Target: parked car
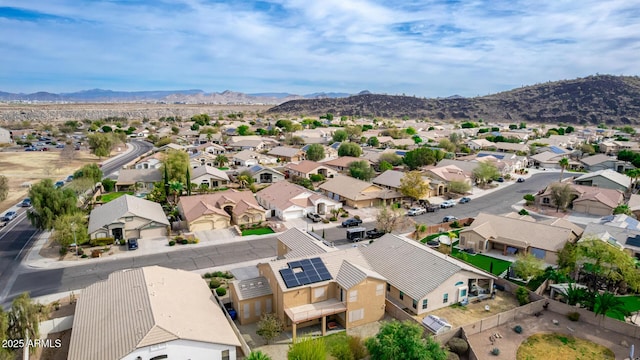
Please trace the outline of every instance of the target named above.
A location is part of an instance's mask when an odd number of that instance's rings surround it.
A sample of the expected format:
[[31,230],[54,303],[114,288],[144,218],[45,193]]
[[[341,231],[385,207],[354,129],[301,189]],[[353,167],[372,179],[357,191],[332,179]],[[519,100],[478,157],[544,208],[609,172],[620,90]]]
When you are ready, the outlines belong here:
[[56,187],[54,188],[59,188],[63,186],[64,186],[64,181],[57,181],[54,186]]
[[460,220],[457,217],[453,216],[445,216],[442,221],[444,223]]
[[20,205],[22,207],[31,207],[31,202],[30,198],[27,198],[23,199],[23,200]]
[[74,178],[73,175],[69,175],[65,180],[66,182],[70,182],[73,181]]
[[127,240],[128,250],[134,250],[138,249],[138,239],[136,238],[131,238]]
[[17,214],[15,211],[9,211],[5,213],[1,220],[9,222],[10,221],[16,218]]
[[521,177],[520,176],[517,180],[518,183],[522,183],[525,182],[525,179]]
[[410,209],[409,209],[407,213],[408,216],[415,216],[420,215],[426,213],[426,211],[424,208],[418,207],[414,207]]
[[495,180],[496,181],[501,183],[505,181],[503,177],[500,177]]
[[0,228],[1,228],[5,227],[8,223],[9,222],[0,219]]
[[322,221],[322,219],[320,215],[316,213],[310,212],[311,213],[307,213],[307,218],[308,218],[314,222],[318,222]]
[[346,230],[346,237],[348,241],[354,242],[358,242],[362,240],[366,237],[366,228],[362,227],[354,227]]
[[362,220],[354,218],[350,218],[342,222],[342,226],[345,227],[349,227],[358,226],[358,225],[362,224]]
[[430,205],[425,208],[425,210],[428,212],[435,212],[440,210],[440,207],[435,205]]
[[37,151],[37,149],[35,147],[31,146],[27,147],[26,146],[25,151]]
[[462,197],[459,201],[458,203],[460,204],[464,204],[469,202],[472,200],[468,197]]
[[376,228],[374,228],[374,229],[366,231],[366,234],[367,238],[372,239],[374,239],[382,237],[385,233],[384,231],[381,231]]
[[442,208],[449,208],[455,206],[455,201],[453,200],[447,200],[440,204],[441,209]]

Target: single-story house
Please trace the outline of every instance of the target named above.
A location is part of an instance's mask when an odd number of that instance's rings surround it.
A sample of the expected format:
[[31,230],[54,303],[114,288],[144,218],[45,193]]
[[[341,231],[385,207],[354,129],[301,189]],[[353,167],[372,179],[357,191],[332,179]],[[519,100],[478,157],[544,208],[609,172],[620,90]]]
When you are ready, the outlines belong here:
[[119,170],[117,180],[115,186],[115,191],[125,191],[130,189],[140,193],[147,193],[153,190],[154,183],[163,181],[163,174],[159,168],[147,168],[145,169],[125,169]]
[[448,183],[454,181],[463,182],[472,185],[472,173],[467,172],[455,165],[444,165],[446,166],[429,167],[425,168],[425,173],[428,177],[436,179],[446,183],[447,185],[441,192],[439,189],[438,194],[440,195],[448,192]]
[[568,184],[571,188],[572,196],[572,200],[570,206],[574,211],[595,215],[604,216],[612,214],[616,207],[624,202],[624,195],[622,191],[617,190],[565,183],[554,182],[548,186],[540,193],[535,195],[537,205],[543,206],[556,207],[552,194],[552,190],[553,186]]
[[268,165],[277,164],[278,160],[277,158],[265,155],[249,150],[243,150],[233,155],[232,160],[233,164],[239,166],[249,167],[260,164],[264,165]]
[[622,174],[610,169],[604,169],[582,175],[574,179],[574,183],[578,185],[592,186],[600,188],[619,190],[623,192],[627,190],[631,187],[631,183],[633,179],[626,175]]
[[588,171],[593,172],[601,170],[610,169],[622,173],[626,172],[628,170],[635,168],[630,162],[618,160],[616,157],[610,156],[603,154],[598,154],[586,157],[579,160],[583,168]]
[[280,162],[284,162],[286,163],[290,162],[304,160],[305,154],[301,149],[297,148],[282,146],[278,146],[271,149],[267,154],[268,155],[278,158]]
[[634,141],[623,141],[607,140],[599,143],[599,152],[609,155],[616,155],[619,151],[624,150],[629,150],[636,151],[640,150],[638,142]]
[[[557,255],[567,242],[575,242],[583,232],[580,227],[563,219],[552,219],[540,222],[531,221],[531,219],[515,218],[489,214],[481,212],[469,227],[464,228],[459,234],[461,248],[470,249],[480,253],[498,250],[503,255],[514,255],[518,253],[532,254],[550,264],[555,264],[557,260]],[[534,236],[530,234],[544,234],[544,236]]]
[[229,185],[230,181],[227,173],[212,166],[206,165],[191,169],[191,182],[200,186],[206,185],[210,188],[216,188],[225,187]]
[[528,145],[524,144],[513,143],[505,142],[495,142],[495,147],[497,151],[508,152],[518,152],[528,154],[530,149]]
[[[373,179],[372,178],[372,183],[391,190],[400,191],[401,181],[407,173],[405,172],[394,170],[387,170]],[[425,199],[434,196],[438,196],[439,194],[443,194],[446,187],[444,183],[430,178],[424,175],[422,178],[424,182],[428,185],[430,189],[428,193],[424,198]]]
[[474,139],[467,141],[467,145],[470,149],[475,151],[479,150],[490,149],[494,149],[495,147],[495,143],[491,141],[482,138],[480,139]]
[[291,163],[286,165],[284,169],[291,177],[295,177],[310,178],[311,175],[322,175],[326,179],[334,176],[339,173],[332,168],[324,165],[324,164],[309,160],[304,160],[298,163]]
[[93,209],[90,214],[88,229],[88,233],[91,239],[108,237],[112,237],[117,240],[133,238],[154,238],[167,236],[169,223],[165,214],[160,204],[144,199],[129,195],[124,195]]
[[180,197],[178,204],[178,209],[181,216],[187,223],[189,231],[209,230],[225,228],[231,226],[232,224],[241,225],[257,223],[265,221],[265,210],[257,202],[252,192],[248,191],[238,191],[230,189],[225,191],[215,192],[217,193]]
[[83,289],[76,306],[69,347],[68,360],[85,360],[188,359],[197,360],[222,359],[235,360],[241,344],[225,315],[206,284],[198,274],[186,271],[152,266],[112,272],[106,280],[95,283]]
[[341,175],[337,175],[320,185],[319,188],[328,198],[341,202],[346,205],[354,208],[367,207],[371,207],[396,202],[402,199],[403,195],[396,191],[383,188],[377,185],[347,176]]
[[360,158],[348,156],[343,156],[327,161],[322,162],[321,164],[334,169],[341,172],[343,171],[347,171],[351,163],[357,161],[367,161],[371,165],[369,161],[363,158]]
[[331,210],[342,208],[341,202],[332,200],[324,195],[320,194],[298,185],[285,181],[279,181],[263,189],[256,193],[256,198],[259,204],[268,210],[267,217],[274,216],[284,221],[296,218],[303,218],[307,213],[314,212],[321,214],[330,214]]
[[261,184],[268,184],[282,181],[286,178],[284,174],[274,169],[269,167],[265,167],[261,165],[255,165],[247,169],[256,183]]

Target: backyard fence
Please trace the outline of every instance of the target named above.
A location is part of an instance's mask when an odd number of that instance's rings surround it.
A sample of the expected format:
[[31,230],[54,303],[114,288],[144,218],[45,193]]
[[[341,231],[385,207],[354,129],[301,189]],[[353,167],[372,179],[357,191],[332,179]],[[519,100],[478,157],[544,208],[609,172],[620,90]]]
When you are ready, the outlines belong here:
[[40,338],[45,339],[50,334],[68,330],[72,328],[74,319],[74,315],[64,317],[51,319],[39,323]]

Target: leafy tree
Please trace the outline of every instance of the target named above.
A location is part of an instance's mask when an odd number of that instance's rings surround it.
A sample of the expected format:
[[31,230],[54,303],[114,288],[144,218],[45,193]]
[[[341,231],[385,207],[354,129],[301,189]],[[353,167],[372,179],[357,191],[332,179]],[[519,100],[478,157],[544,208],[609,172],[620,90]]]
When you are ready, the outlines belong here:
[[628,134],[633,135],[637,132],[635,130],[632,126],[626,125],[621,128],[620,127],[620,131]]
[[185,179],[185,175],[189,168],[189,157],[186,152],[172,149],[169,149],[165,154],[163,167],[167,170],[168,180],[170,181],[172,180],[181,181]]
[[386,171],[387,170],[391,170],[393,169],[393,165],[385,161],[381,161],[379,164],[379,171],[382,172]]
[[407,127],[409,128],[405,129],[405,133],[412,136],[416,134],[417,133],[416,129],[412,127]]
[[367,140],[367,144],[372,147],[378,147],[379,145],[379,141],[377,137],[373,136]]
[[290,136],[286,141],[287,144],[292,145],[301,145],[305,143],[303,138],[300,136]]
[[544,271],[543,267],[545,263],[540,259],[536,258],[534,255],[529,253],[529,254],[517,254],[517,260],[513,263],[512,268],[517,276],[525,280],[531,278],[541,275]]
[[83,213],[79,212],[73,212],[75,213],[58,216],[55,220],[53,226],[54,231],[52,235],[53,240],[57,243],[64,249],[73,243],[77,241],[77,244],[83,244],[87,242],[89,238],[87,226],[87,218]]
[[516,297],[520,305],[520,306],[528,304],[530,301],[529,293],[526,287],[520,285],[516,291]]
[[449,191],[453,193],[462,194],[468,193],[471,189],[471,185],[468,182],[455,180],[449,182]]
[[526,202],[526,205],[530,205],[534,203],[535,199],[535,196],[531,194],[525,194],[523,197],[523,198]]
[[109,133],[113,132],[113,130],[111,126],[105,125],[101,127],[101,129],[103,133]]
[[338,155],[341,156],[345,156],[360,157],[362,153],[362,149],[361,148],[358,144],[349,142],[345,142],[340,145],[338,149]]
[[108,134],[102,133],[95,133],[88,136],[88,142],[92,153],[100,158],[109,156],[114,145],[113,137]]
[[76,211],[77,198],[74,191],[67,188],[60,188],[56,189],[51,179],[44,179],[30,188],[29,194],[32,204],[32,208],[27,212],[27,216],[34,227],[43,230],[48,230],[52,229],[55,219],[59,216],[72,213]]
[[640,178],[640,169],[636,168],[635,169],[631,169],[626,171],[625,174],[629,177],[631,178],[630,187],[630,192],[633,192],[637,187],[638,178]]
[[[164,136],[154,141],[154,146],[157,147],[161,147],[172,143],[173,141],[170,137],[166,136]],[[148,139],[150,138],[149,136]]]
[[341,142],[345,141],[348,137],[348,133],[344,130],[337,130],[334,132],[332,137],[334,142]]
[[74,180],[81,178],[87,178],[91,179],[95,183],[100,182],[103,175],[102,171],[98,165],[94,164],[87,164],[75,172],[74,172],[73,176]]
[[218,167],[224,167],[225,164],[229,163],[229,161],[228,157],[222,154],[220,154],[216,156],[215,161],[218,165]]
[[[11,309],[8,315],[8,338],[15,340],[25,340],[25,347],[23,351],[27,352],[26,348],[29,339],[32,341],[39,338],[39,313],[37,305],[34,304],[28,293],[23,293],[14,299],[11,306]],[[35,347],[29,349],[29,353],[35,351]]]
[[399,208],[395,207],[386,206],[382,206],[378,212],[376,216],[376,228],[386,233],[389,233],[398,228],[404,225],[404,211]]
[[626,309],[626,305],[620,298],[615,296],[615,294],[608,292],[600,293],[595,293],[594,305],[593,310],[596,316],[601,315],[604,317],[608,312],[612,315],[618,315],[623,318],[630,315],[630,312]]
[[580,144],[579,150],[586,154],[593,155],[596,153],[594,146],[590,144],[585,143],[581,145]]
[[5,175],[0,175],[0,201],[4,201],[7,197],[9,190],[9,184],[8,179]]
[[115,186],[116,180],[114,180],[109,178],[105,178],[103,179],[102,179],[101,183],[105,191],[106,192],[110,192],[114,190]]
[[246,125],[240,125],[239,127],[238,125],[237,131],[240,136],[244,136],[249,135],[251,134],[250,129],[250,127]]
[[569,273],[573,272],[575,270],[577,258],[577,244],[570,242],[566,242],[562,249],[558,253],[558,267],[563,270]]
[[369,181],[375,174],[372,168],[366,160],[359,161],[354,161],[349,164],[349,168],[350,176],[364,181]]
[[399,190],[403,195],[411,198],[412,202],[424,198],[429,192],[430,188],[428,182],[424,181],[422,174],[418,171],[410,171],[403,176],[400,181],[400,186]]
[[371,356],[371,360],[420,360],[424,359],[441,360],[447,359],[447,352],[441,345],[430,336],[425,339],[422,338],[423,328],[418,324],[410,321],[400,322],[395,320],[383,324],[376,336],[366,340],[365,344]]
[[184,184],[182,182],[175,180],[169,182],[169,187],[171,192],[174,196],[174,204],[177,204],[178,198],[178,197],[182,192],[184,188]]
[[311,144],[307,150],[306,153],[306,157],[308,160],[317,161],[321,160],[325,158],[325,154],[324,147],[320,144]]
[[403,162],[402,157],[392,152],[386,152],[382,154],[381,154],[379,158],[379,162],[385,161],[394,166],[398,166],[402,164]]
[[279,318],[275,314],[271,313],[263,314],[257,325],[256,333],[260,336],[265,340],[266,344],[269,344],[271,340],[279,336],[283,329],[283,325]]
[[348,126],[344,128],[344,130],[347,134],[349,140],[354,142],[358,140],[361,137],[362,133],[362,127],[358,126]]
[[553,200],[557,207],[556,211],[558,212],[560,208],[565,209],[570,203],[572,199],[572,190],[569,184],[556,183],[556,184],[551,185],[551,196]]
[[422,166],[433,164],[440,160],[444,157],[444,153],[439,150],[434,150],[426,148],[420,148],[413,150],[406,153],[403,160],[410,170],[414,170]]
[[635,291],[640,290],[640,273],[636,268],[634,259],[625,252],[620,250],[604,241],[597,239],[583,239],[577,245],[577,263],[582,265],[580,271],[587,275],[589,289],[596,291],[603,284],[612,287],[622,281],[626,282],[627,286]]
[[633,213],[629,207],[628,205],[624,204],[620,205],[618,205],[615,209],[614,207],[613,213],[614,215],[621,214],[629,215],[629,216],[633,215]]
[[167,200],[164,184],[163,182],[155,182],[153,188],[149,194],[147,194],[146,199],[154,202],[161,203],[161,204],[166,202]]
[[473,171],[473,175],[476,183],[481,184],[486,184],[490,180],[498,178],[501,175],[497,168],[493,163],[487,162],[479,162],[477,167]]
[[295,342],[290,345],[287,357],[288,360],[324,360],[327,358],[325,342],[323,338],[309,338],[305,337],[296,340]]
[[455,152],[457,147],[455,147],[457,146],[448,139],[441,139],[438,146],[448,152]]
[[569,160],[565,157],[563,157],[563,158],[558,161],[560,162],[558,162],[561,168],[560,176],[560,180],[561,182],[563,178],[563,174],[565,170],[569,165]]
[[302,126],[300,124],[296,124],[294,123],[290,120],[284,119],[280,119],[282,120],[278,120],[275,124],[275,126],[281,129],[282,129],[282,131],[290,133],[295,131],[298,130],[302,129]]
[[271,357],[259,350],[255,350],[257,351],[252,351],[246,359],[247,360],[271,360]]

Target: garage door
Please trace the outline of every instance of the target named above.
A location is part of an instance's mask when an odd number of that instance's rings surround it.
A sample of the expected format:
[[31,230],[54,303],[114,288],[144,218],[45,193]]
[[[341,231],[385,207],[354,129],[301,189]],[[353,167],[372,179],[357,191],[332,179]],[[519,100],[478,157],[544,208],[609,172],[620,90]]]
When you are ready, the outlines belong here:
[[166,227],[157,227],[153,228],[150,228],[142,230],[141,231],[141,237],[144,238],[153,238],[162,237],[167,235]]
[[137,230],[125,230],[125,234],[124,235],[125,239],[136,238],[140,238],[140,231],[136,229]]
[[303,210],[298,210],[296,211],[288,211],[283,213],[284,219],[282,220],[287,220],[304,217],[304,215]]

